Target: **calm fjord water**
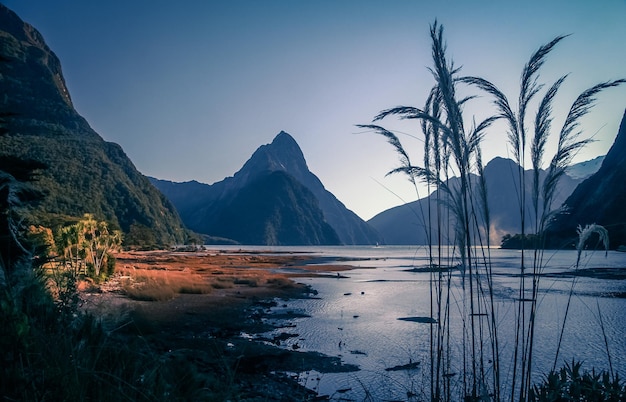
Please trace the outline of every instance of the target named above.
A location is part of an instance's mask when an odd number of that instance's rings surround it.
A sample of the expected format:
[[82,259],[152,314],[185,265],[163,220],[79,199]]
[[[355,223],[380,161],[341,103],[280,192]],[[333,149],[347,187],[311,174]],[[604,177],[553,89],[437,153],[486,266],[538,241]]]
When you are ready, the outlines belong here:
[[[359,372],[335,374],[300,373],[301,381],[322,394],[349,399],[360,400],[369,395],[376,400],[407,400],[407,393],[423,396],[428,392],[429,370],[429,323],[398,320],[404,317],[430,317],[430,273],[407,271],[427,264],[427,248],[421,246],[351,247],[249,247],[244,250],[275,252],[302,252],[318,257],[317,263],[347,264],[357,268],[343,273],[344,278],[328,277],[303,278],[299,280],[319,292],[316,298],[281,302],[275,311],[298,311],[311,317],[295,318],[290,322],[294,327],[277,329],[273,335],[285,332],[297,335],[284,342],[282,346],[307,351],[316,351],[332,356],[340,356],[343,362],[359,365]],[[619,371],[621,378],[626,378],[626,280],[548,275],[541,278],[535,348],[535,382],[552,368],[559,334],[564,317],[569,293],[573,283],[574,293],[566,322],[566,327],[557,367],[573,359],[584,362],[583,368],[609,369],[609,362],[600,320],[603,324],[613,369]],[[518,295],[520,251],[491,249],[491,258],[493,263],[499,336],[501,344],[504,388],[512,375],[509,364],[514,338],[514,319]],[[612,252],[589,252],[582,255],[580,269],[626,267],[626,253]],[[460,355],[461,341],[454,335],[462,333],[460,279],[460,273],[455,271],[452,275],[453,288],[451,346]],[[572,272],[576,261],[576,251],[545,251],[545,274]],[[419,362],[419,367],[411,370],[386,370],[397,366]]]

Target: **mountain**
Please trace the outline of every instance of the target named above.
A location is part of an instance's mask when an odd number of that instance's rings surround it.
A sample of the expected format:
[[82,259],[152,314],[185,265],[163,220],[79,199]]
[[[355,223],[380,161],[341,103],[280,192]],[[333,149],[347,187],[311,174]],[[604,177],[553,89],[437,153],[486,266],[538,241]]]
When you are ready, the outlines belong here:
[[[381,239],[374,230],[326,190],[321,182],[308,168],[302,151],[292,136],[285,132],[280,132],[271,143],[259,147],[241,169],[232,176],[211,185],[194,182],[176,183],[154,179],[151,180],[174,204],[186,225],[192,230],[214,236],[223,236],[222,225],[227,224],[222,216],[236,197],[241,199],[243,193],[248,197],[253,196],[248,187],[257,180],[273,172],[284,172],[294,180],[282,189],[303,186],[311,194],[322,213],[321,218],[338,234],[339,244],[374,244]],[[314,209],[309,199],[305,204],[288,206],[294,212],[305,206]],[[310,233],[312,238],[301,244],[336,244],[334,243],[314,243],[316,229]],[[316,216],[316,211],[308,211],[301,216]],[[257,197],[249,200],[247,204],[252,205],[251,201],[264,202]],[[306,193],[301,189],[295,188],[295,193]],[[291,239],[283,238],[283,241],[293,244]],[[278,197],[273,197],[274,201],[278,202]],[[285,199],[295,201],[294,197]]]
[[576,227],[594,223],[604,226],[609,231],[610,248],[616,248],[621,245],[626,245],[626,186],[625,182],[626,172],[626,160],[624,156],[626,152],[626,110],[625,112],[616,139],[605,157],[599,170],[580,184],[565,202],[566,213],[558,215],[548,231],[548,237],[555,248],[573,244],[577,241]]
[[588,161],[582,162],[569,166],[566,170],[567,175],[574,179],[585,179],[589,177],[595,173],[599,170],[605,157],[606,156],[600,156]]
[[314,195],[291,176],[280,170],[258,175],[239,191],[235,193],[233,198],[221,211],[212,232],[221,237],[236,239],[243,244],[289,245],[333,245],[340,244],[338,235],[324,219],[323,214]]
[[[31,219],[48,226],[90,212],[100,219],[105,219],[125,232],[150,237],[155,243],[164,244],[184,242],[185,229],[172,204],[137,170],[119,145],[104,141],[75,110],[63,76],[59,60],[46,44],[41,34],[0,3],[0,114],[4,117],[0,134],[0,158],[28,158],[47,164],[36,186],[47,195],[35,210],[30,211]],[[132,242],[132,235],[125,238]]]
[[[484,169],[484,175],[486,183],[491,222],[491,244],[499,245],[504,234],[521,233],[521,228],[518,197],[517,196],[520,178],[518,165],[510,159],[496,157],[487,164]],[[428,244],[425,228],[429,226],[422,217],[428,215],[429,206],[435,221],[437,214],[437,191],[429,196],[422,199],[383,211],[368,221],[384,238],[385,244]],[[580,181],[564,175],[558,186],[554,201],[554,207],[558,207],[573,190]],[[532,177],[532,171],[528,170],[525,173],[527,200],[530,200]],[[458,179],[454,177],[448,181],[448,186],[455,186]],[[432,224],[431,232],[436,236],[436,225]],[[527,207],[526,216],[531,217],[530,206]],[[443,243],[450,243],[449,239],[443,239]]]
[[344,244],[376,244],[380,239],[375,230],[368,225],[354,213],[346,208],[333,194],[326,190],[320,180],[308,168],[303,154],[296,141],[288,133],[281,131],[274,139],[271,144],[260,146],[237,174],[243,177],[251,177],[256,172],[264,170],[284,170],[310,190],[316,197],[327,221],[339,235],[340,241]]

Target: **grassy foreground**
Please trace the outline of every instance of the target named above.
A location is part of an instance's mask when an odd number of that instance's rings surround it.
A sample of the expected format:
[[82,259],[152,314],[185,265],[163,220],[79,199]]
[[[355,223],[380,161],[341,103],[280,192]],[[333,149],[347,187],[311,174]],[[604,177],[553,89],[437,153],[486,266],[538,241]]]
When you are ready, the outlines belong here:
[[[79,283],[78,309],[63,330],[34,332],[31,325],[27,349],[28,362],[11,361],[5,368],[3,395],[8,400],[67,400],[118,401],[122,400],[273,401],[319,400],[324,398],[297,384],[301,376],[312,376],[311,371],[322,372],[353,371],[356,367],[342,365],[339,358],[278,348],[281,337],[261,339],[258,334],[275,329],[262,320],[281,299],[309,297],[311,290],[276,270],[280,267],[300,268],[293,277],[311,275],[304,263],[308,257],[303,255],[287,255],[269,256],[244,253],[151,251],[147,252],[125,252],[117,254],[116,273],[101,286],[87,281]],[[329,271],[347,268],[328,266],[320,269]]]

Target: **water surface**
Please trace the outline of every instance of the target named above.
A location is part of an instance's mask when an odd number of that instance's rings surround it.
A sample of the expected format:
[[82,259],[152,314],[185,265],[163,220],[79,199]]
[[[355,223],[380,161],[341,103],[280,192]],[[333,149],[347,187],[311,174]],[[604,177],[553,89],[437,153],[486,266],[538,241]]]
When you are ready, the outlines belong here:
[[[428,251],[425,247],[258,247],[256,251],[279,252],[304,252],[321,258],[324,263],[345,264],[356,268],[342,273],[346,278],[314,277],[299,280],[319,292],[316,298],[290,301],[276,308],[276,312],[283,310],[303,312],[310,317],[293,319],[294,328],[278,329],[274,333],[287,332],[299,335],[283,342],[282,347],[321,352],[333,356],[340,356],[345,363],[356,364],[362,369],[358,372],[335,374],[301,373],[301,381],[321,394],[330,395],[335,399],[362,400],[369,395],[376,400],[407,400],[412,395],[422,398],[428,395],[430,324],[422,322],[431,317],[430,288],[431,272],[410,272],[410,269],[426,267]],[[573,359],[584,362],[583,368],[609,370],[609,354],[612,367],[626,379],[626,280],[575,276],[576,251],[546,251],[540,286],[535,348],[535,381],[552,368],[568,299],[570,305],[557,366]],[[514,337],[514,320],[518,296],[521,251],[492,249],[490,253],[494,275],[494,291],[501,348],[504,388],[512,373],[509,364]],[[451,348],[461,359],[462,312],[461,277],[460,271],[452,271],[452,331]],[[619,269],[626,267],[626,253],[612,252],[584,252],[578,270],[601,268]],[[452,363],[453,381],[459,381],[459,365]],[[411,370],[388,370],[394,367],[411,364]],[[406,317],[420,318],[413,321],[399,320]]]

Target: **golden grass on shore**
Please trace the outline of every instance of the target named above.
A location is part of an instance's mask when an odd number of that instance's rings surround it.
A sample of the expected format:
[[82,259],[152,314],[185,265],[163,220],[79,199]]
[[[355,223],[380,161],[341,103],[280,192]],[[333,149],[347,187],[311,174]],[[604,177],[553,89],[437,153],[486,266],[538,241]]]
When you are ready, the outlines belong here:
[[191,272],[162,270],[158,271],[141,269],[137,270],[123,269],[119,271],[120,284],[123,291],[129,298],[136,300],[152,301],[172,299],[177,294],[205,294],[210,293],[213,289],[212,284],[205,281],[200,275]]
[[[157,251],[126,251],[115,254],[116,264],[115,275],[99,288],[106,294],[111,292],[121,295],[131,301],[169,301],[181,295],[201,295],[205,298],[218,298],[230,295],[255,295],[259,297],[281,297],[281,292],[302,292],[304,286],[295,282],[298,278],[351,269],[343,265],[307,265],[306,261],[313,257],[302,254],[279,254],[247,253],[244,249],[236,252],[200,251],[186,252],[159,250]],[[289,267],[289,274],[279,269]]]
[[153,251],[151,252],[123,252],[116,255],[116,277],[120,291],[131,299],[147,301],[162,301],[169,300],[180,294],[211,294],[214,290],[237,289],[254,287],[277,288],[291,288],[296,285],[284,274],[275,272],[276,268],[300,263],[307,257],[290,255],[280,256],[248,255],[243,253],[227,254],[200,252],[191,252],[179,253],[163,251]]
[[243,325],[247,309],[259,300],[279,298],[294,298],[306,296],[311,290],[296,280],[306,276],[315,276],[330,272],[348,270],[349,266],[336,266],[306,265],[313,257],[302,254],[263,254],[241,251],[233,253],[200,251],[188,252],[162,251],[130,251],[117,253],[115,274],[95,291],[87,289],[81,293],[83,309],[106,321],[111,328],[127,325],[129,318],[135,326],[140,322],[149,323],[151,328],[190,328],[196,325],[200,328],[213,327],[232,327],[234,322]]

